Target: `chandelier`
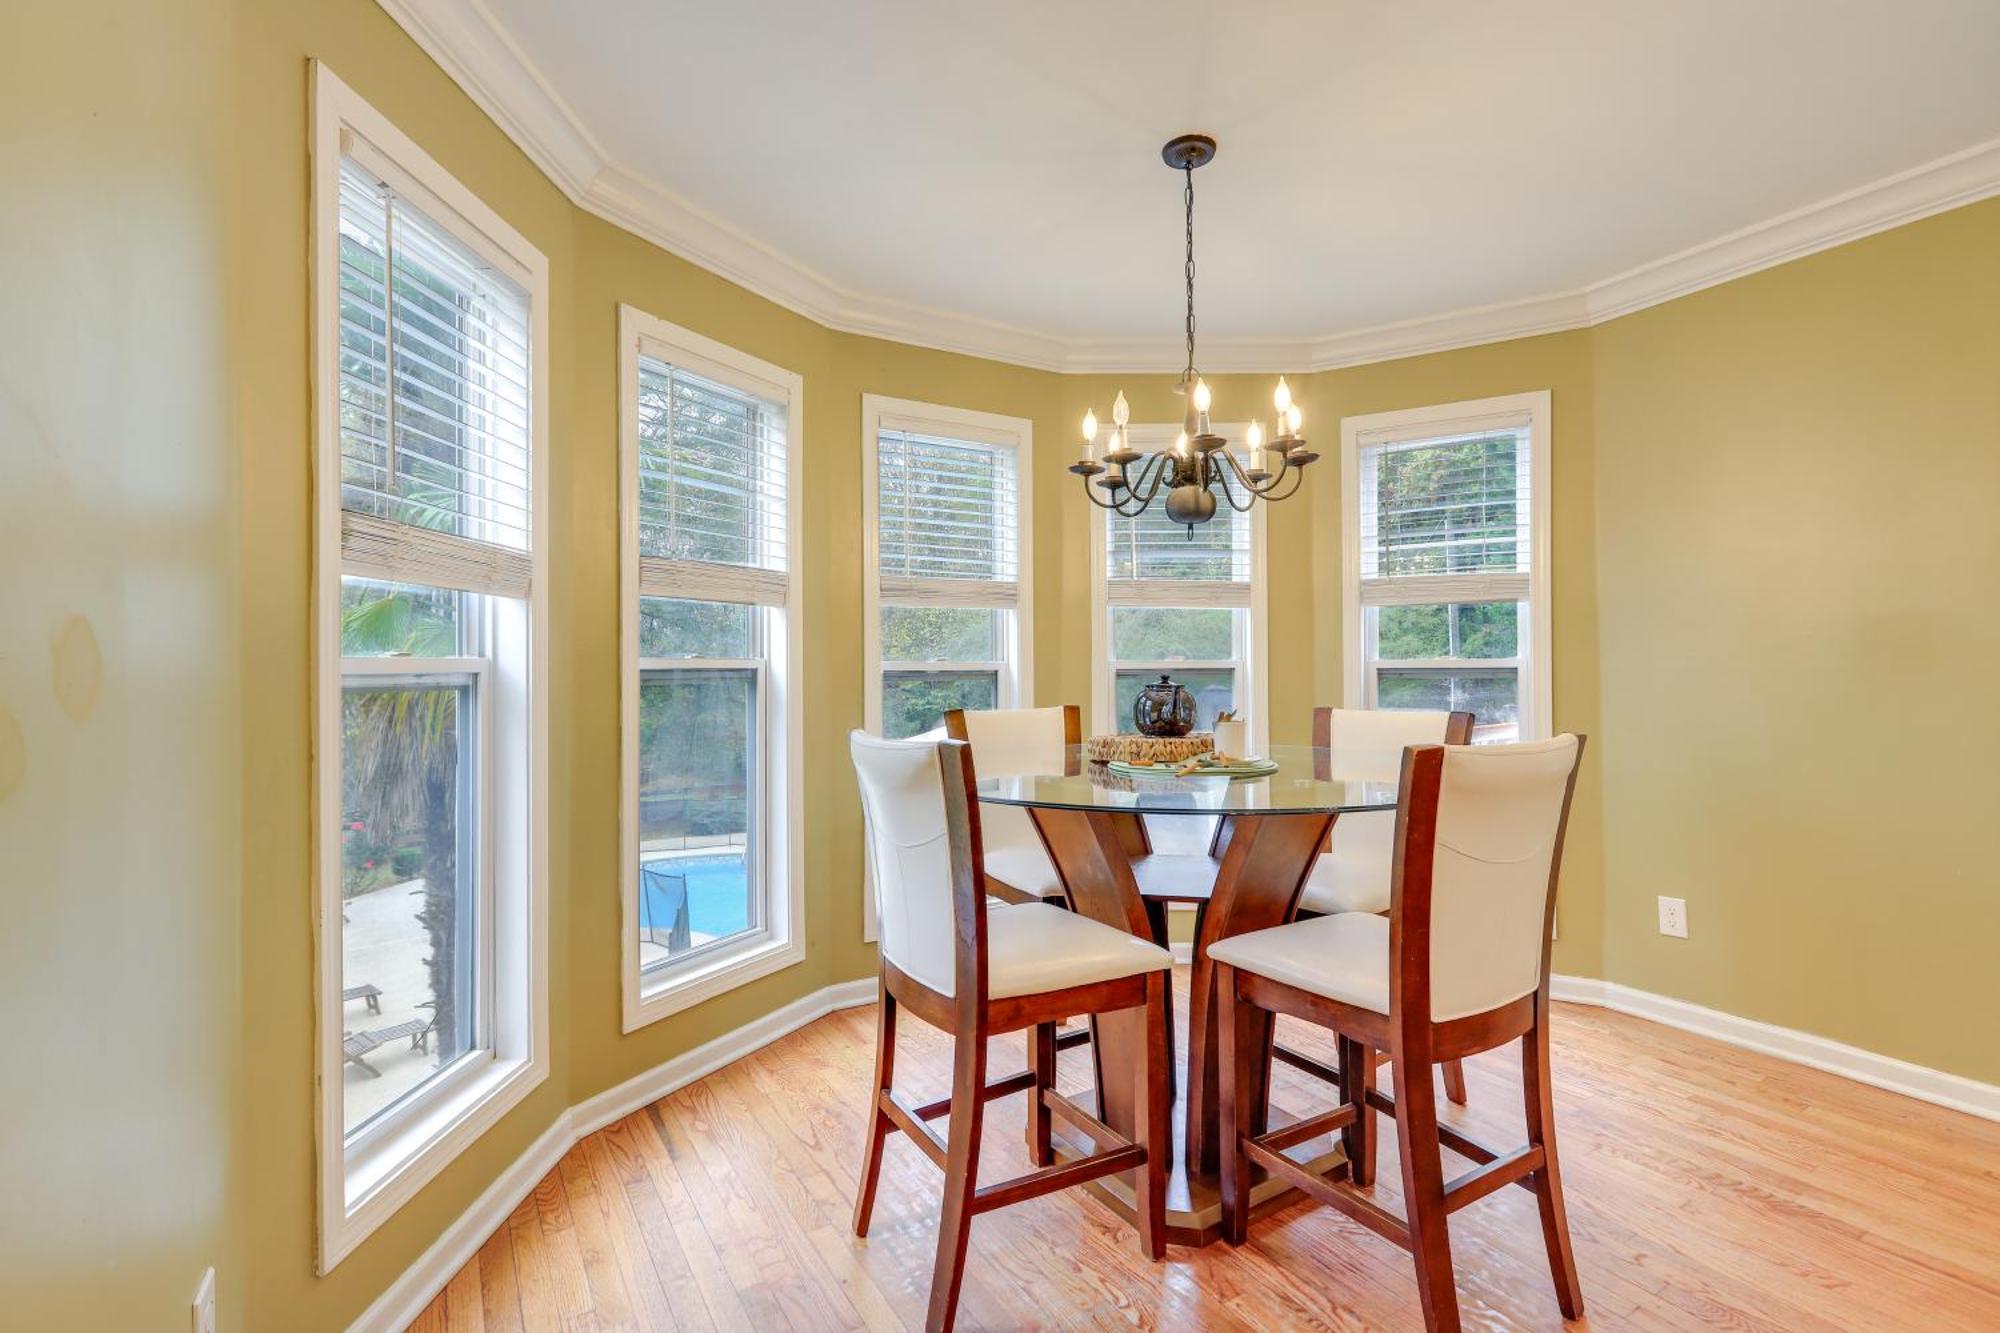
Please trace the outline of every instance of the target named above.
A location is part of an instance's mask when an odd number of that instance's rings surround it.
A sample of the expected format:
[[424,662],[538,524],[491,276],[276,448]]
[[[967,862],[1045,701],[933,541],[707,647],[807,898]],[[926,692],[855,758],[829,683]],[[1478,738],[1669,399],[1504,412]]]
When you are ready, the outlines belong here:
[[1068,469],[1080,477],[1091,503],[1129,518],[1145,512],[1164,490],[1168,519],[1186,526],[1191,538],[1196,525],[1211,521],[1218,509],[1217,495],[1238,512],[1246,512],[1260,499],[1273,502],[1291,497],[1301,485],[1304,469],[1318,458],[1301,434],[1302,414],[1281,375],[1273,395],[1275,432],[1267,441],[1261,421],[1253,420],[1246,431],[1247,468],[1211,428],[1211,392],[1195,368],[1194,169],[1212,161],[1218,145],[1209,135],[1185,134],[1167,142],[1161,153],[1166,165],[1183,173],[1186,226],[1186,367],[1175,390],[1188,398],[1182,432],[1171,447],[1147,453],[1132,448],[1128,434],[1129,407],[1121,389],[1116,397],[1102,463],[1096,459],[1100,423],[1093,408],[1083,417],[1083,456]]

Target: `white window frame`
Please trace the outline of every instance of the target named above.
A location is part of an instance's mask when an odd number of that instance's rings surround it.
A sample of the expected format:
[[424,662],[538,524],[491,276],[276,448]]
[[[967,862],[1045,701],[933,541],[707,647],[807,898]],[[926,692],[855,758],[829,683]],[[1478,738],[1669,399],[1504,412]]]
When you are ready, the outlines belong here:
[[[548,261],[540,251],[318,61],[313,64],[309,138],[312,178],[313,612],[313,789],[318,1198],[317,1272],[327,1273],[548,1076],[550,1067],[547,892],[547,683]],[[351,155],[522,287],[529,297],[531,523],[524,645],[512,631],[496,658],[367,661],[341,658],[342,521],[340,503],[339,338],[339,184],[342,157]],[[480,808],[484,921],[479,925],[487,1012],[481,1034],[488,1044],[349,1141],[344,1135],[340,805],[341,697],[344,675],[409,675],[434,668],[477,673],[482,737]],[[497,763],[501,751],[522,756],[520,765]]]
[[1343,648],[1343,703],[1348,708],[1373,708],[1373,674],[1360,597],[1361,487],[1359,454],[1362,446],[1476,433],[1484,429],[1515,429],[1527,421],[1529,445],[1529,567],[1525,658],[1395,661],[1396,668],[1442,667],[1456,670],[1514,667],[1521,672],[1519,736],[1526,741],[1553,735],[1552,681],[1551,510],[1553,437],[1551,392],[1544,390],[1343,418],[1341,425],[1341,489]]
[[[1240,657],[1224,661],[1192,660],[1152,663],[1112,660],[1111,613],[1114,606],[1106,567],[1110,516],[1107,510],[1092,505],[1091,586],[1093,680],[1090,730],[1096,735],[1120,731],[1115,705],[1116,669],[1151,669],[1163,672],[1229,669],[1237,671],[1240,685],[1239,711],[1248,715],[1250,748],[1262,754],[1269,746],[1267,502],[1257,501],[1249,511],[1250,561],[1247,614],[1238,646]],[[1182,430],[1179,423],[1135,423],[1128,428],[1132,447],[1149,453],[1172,445]],[[1212,429],[1239,449],[1247,433],[1247,422],[1213,424]],[[1155,604],[1194,608],[1226,605],[1233,610],[1244,608],[1195,595],[1185,600]],[[1173,587],[1173,580],[1156,580],[1156,586]],[[1153,503],[1164,504],[1164,492]]]
[[[865,727],[872,734],[881,734],[883,718],[883,677],[888,666],[996,672],[999,679],[999,708],[1030,707],[1033,699],[1033,584],[1032,423],[1027,419],[865,393],[862,399],[862,492]],[[1013,450],[1016,470],[1016,596],[1011,608],[991,608],[1000,612],[1002,659],[988,662],[885,663],[881,656],[879,438],[883,429],[900,429]]]
[[[621,958],[623,1030],[628,1033],[805,960],[802,605],[800,576],[804,377],[632,306],[619,306],[620,535],[621,891]],[[643,659],[639,656],[640,551],[639,438],[639,378],[641,355],[785,404],[786,475],[784,600],[782,606],[767,606],[759,616],[762,654],[757,660]],[[664,967],[642,972],[638,938],[640,914],[639,729],[641,671],[651,669],[694,669],[717,666],[758,666],[759,747],[756,784],[758,847],[748,852],[762,862],[762,923],[750,932],[692,952]],[[717,600],[697,589],[689,589],[689,600]]]

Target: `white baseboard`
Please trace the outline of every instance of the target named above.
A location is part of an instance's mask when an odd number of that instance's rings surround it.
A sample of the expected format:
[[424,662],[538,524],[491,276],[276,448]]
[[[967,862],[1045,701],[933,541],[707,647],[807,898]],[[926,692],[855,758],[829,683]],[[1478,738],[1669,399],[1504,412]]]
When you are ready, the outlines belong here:
[[1741,1017],[1666,996],[1603,980],[1558,975],[1551,977],[1551,996],[1556,1000],[1608,1008],[1965,1113],[2000,1122],[2000,1085],[1990,1084],[1894,1058],[1820,1036]]
[[578,1140],[833,1011],[875,1002],[878,981],[872,977],[830,985],[565,1110],[521,1156],[508,1166],[426,1252],[350,1326],[349,1333],[398,1333],[408,1327]]

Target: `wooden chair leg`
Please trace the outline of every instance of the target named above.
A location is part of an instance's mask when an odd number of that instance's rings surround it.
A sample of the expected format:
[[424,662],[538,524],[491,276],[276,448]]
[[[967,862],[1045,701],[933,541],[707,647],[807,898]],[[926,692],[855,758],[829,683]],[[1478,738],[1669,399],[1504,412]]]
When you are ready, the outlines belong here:
[[1367,1095],[1376,1086],[1374,1050],[1362,1042],[1343,1036],[1338,1038],[1341,1102],[1357,1107],[1356,1121],[1342,1129],[1343,1147],[1348,1160],[1350,1181],[1359,1188],[1367,1188],[1374,1183],[1376,1156],[1375,1110],[1368,1104]]
[[1538,1202],[1543,1233],[1560,1309],[1566,1320],[1582,1318],[1584,1306],[1567,1220],[1558,1167],[1546,1014],[1533,1030],[1522,1038],[1523,1078],[1529,1143],[1543,1148],[1546,1164],[1532,1177]]
[[938,1240],[926,1326],[929,1333],[941,1333],[953,1326],[964,1275],[977,1181],[978,1156],[985,1100],[987,1045],[983,1031],[960,1031],[955,1038],[953,1093],[949,1121],[948,1148]]
[[1455,1105],[1464,1106],[1468,1104],[1468,1098],[1462,1060],[1454,1060],[1443,1062],[1441,1067],[1444,1086],[1447,1098]]
[[1147,1153],[1147,1160],[1137,1173],[1136,1196],[1140,1245],[1147,1258],[1157,1262],[1165,1257],[1165,1203],[1168,1164],[1171,1156],[1171,1109],[1173,1098],[1167,1087],[1167,1075],[1172,1057],[1169,1035],[1169,998],[1171,994],[1171,973],[1163,971],[1150,974],[1146,982],[1146,1055],[1138,1070],[1135,1097],[1140,1116],[1140,1140]]
[[892,1123],[882,1109],[882,1097],[892,1086],[895,1050],[896,1002],[885,986],[878,983],[878,1042],[875,1079],[870,1096],[870,1121],[854,1216],[854,1231],[857,1236],[867,1236],[876,1194],[884,1142],[891,1131]]
[[1219,1183],[1223,1235],[1234,1246],[1247,1241],[1251,1165],[1243,1146],[1243,1136],[1249,1129],[1249,1104],[1253,1072],[1248,1004],[1236,995],[1235,968],[1219,963],[1214,965],[1213,988],[1217,1010],[1219,1083],[1218,1090]]
[[1029,1091],[1026,1137],[1030,1159],[1038,1168],[1053,1165],[1052,1116],[1042,1093],[1054,1088],[1057,1064],[1055,1023],[1034,1025],[1027,1034],[1029,1068],[1034,1081]]
[[1397,1134],[1411,1246],[1426,1327],[1431,1333],[1458,1333],[1461,1327],[1447,1227],[1440,1145],[1437,1130],[1436,1095],[1428,1062],[1397,1057],[1392,1064],[1396,1107]]

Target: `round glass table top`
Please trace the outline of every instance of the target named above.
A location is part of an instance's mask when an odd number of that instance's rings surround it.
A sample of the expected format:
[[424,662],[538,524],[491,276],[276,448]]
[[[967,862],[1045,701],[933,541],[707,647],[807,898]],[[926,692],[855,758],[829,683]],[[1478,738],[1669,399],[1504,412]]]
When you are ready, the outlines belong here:
[[1190,815],[1236,814],[1336,813],[1395,808],[1402,751],[1334,751],[1306,746],[1273,746],[1262,756],[1279,765],[1274,774],[1253,778],[1193,775],[1186,777],[1128,775],[1086,758],[1080,745],[1067,748],[1066,773],[998,776],[978,782],[977,793],[981,802],[1012,806]]

